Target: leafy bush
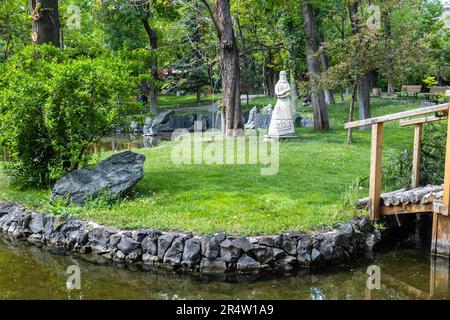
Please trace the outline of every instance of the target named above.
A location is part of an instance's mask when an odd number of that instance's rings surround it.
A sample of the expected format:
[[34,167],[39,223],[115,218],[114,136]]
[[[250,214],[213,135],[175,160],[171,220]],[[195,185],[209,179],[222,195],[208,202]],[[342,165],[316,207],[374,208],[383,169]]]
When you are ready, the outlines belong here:
[[[434,184],[432,185],[442,184],[444,179],[445,160],[446,154],[447,126],[447,121],[441,121],[424,125],[423,140],[420,166],[420,185]],[[394,188],[405,188],[409,187],[411,183],[412,163],[413,156],[411,150],[405,150],[399,155],[388,155],[387,161],[385,161],[386,165],[383,171],[383,176],[385,183]]]
[[5,63],[0,81],[0,145],[6,152],[9,160],[4,166],[7,173],[19,187],[40,186],[49,186],[63,174],[87,164],[91,157],[90,148],[96,141],[110,132],[119,112],[117,104],[118,96],[126,97],[130,85],[127,66],[113,58],[107,57],[92,59],[84,58],[70,59],[60,50],[51,46],[29,46],[19,54],[15,55]]

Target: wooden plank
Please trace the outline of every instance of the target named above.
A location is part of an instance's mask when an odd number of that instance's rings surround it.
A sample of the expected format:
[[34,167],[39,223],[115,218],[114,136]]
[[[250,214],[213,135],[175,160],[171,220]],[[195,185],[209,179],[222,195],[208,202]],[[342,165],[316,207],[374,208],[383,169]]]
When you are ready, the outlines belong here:
[[442,215],[438,213],[434,213],[433,229],[432,250],[432,254],[448,258],[450,257],[450,217]]
[[436,122],[436,121],[440,121],[448,119],[448,117],[446,116],[439,117],[433,116],[428,116],[428,117],[412,119],[402,120],[400,122],[400,126],[403,127],[420,124]]
[[433,212],[433,204],[409,204],[405,206],[400,206],[382,207],[381,210],[381,215],[385,216],[386,215],[392,215],[413,214],[428,214]]
[[434,298],[440,298],[448,296],[449,290],[449,259],[435,256],[432,256],[430,266],[430,296]]
[[[450,121],[448,121],[447,136],[446,154],[445,167],[444,183],[443,202],[442,214],[446,216],[448,216],[448,209],[450,205]],[[448,106],[450,110],[450,102]]]
[[378,123],[373,125],[372,126],[372,135],[371,158],[370,177],[369,200],[369,208],[370,214],[372,221],[376,220],[380,217],[381,201],[382,164],[382,149],[383,127],[384,127],[383,123]]
[[414,141],[413,154],[412,174],[411,183],[411,187],[414,189],[418,187],[419,187],[420,181],[420,166],[421,156],[422,140],[423,124],[417,124],[415,127]]
[[403,119],[418,116],[425,115],[437,112],[448,111],[448,104],[439,104],[441,105],[436,105],[428,107],[392,114],[373,118],[367,119],[351,122],[345,124],[345,129],[349,129],[354,128],[381,123]]

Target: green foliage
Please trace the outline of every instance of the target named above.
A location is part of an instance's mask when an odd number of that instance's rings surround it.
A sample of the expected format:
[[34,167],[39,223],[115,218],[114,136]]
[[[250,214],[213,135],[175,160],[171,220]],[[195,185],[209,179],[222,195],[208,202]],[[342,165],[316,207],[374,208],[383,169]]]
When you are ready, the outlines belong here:
[[126,66],[119,61],[105,57],[94,59],[68,59],[65,53],[52,46],[45,45],[40,47],[28,46],[19,54],[14,55],[3,67],[5,72],[0,81],[0,146],[7,152],[9,161],[5,165],[6,171],[19,187],[40,186],[49,186],[63,174],[87,164],[91,157],[90,149],[93,143],[110,132],[119,112],[117,105],[117,97],[128,95],[125,91],[129,79]]
[[423,80],[423,82],[427,87],[427,88],[431,89],[433,87],[438,85],[438,82],[434,76],[429,76]]
[[[421,156],[420,185],[426,185],[431,184],[435,185],[442,184],[444,179],[445,158],[446,152],[447,128],[447,123],[445,121],[427,124],[424,128],[422,151]],[[392,189],[405,188],[409,187],[411,183],[412,163],[412,152],[409,150],[405,150],[398,154],[390,154],[385,162],[387,164],[383,171],[383,177],[385,181]]]

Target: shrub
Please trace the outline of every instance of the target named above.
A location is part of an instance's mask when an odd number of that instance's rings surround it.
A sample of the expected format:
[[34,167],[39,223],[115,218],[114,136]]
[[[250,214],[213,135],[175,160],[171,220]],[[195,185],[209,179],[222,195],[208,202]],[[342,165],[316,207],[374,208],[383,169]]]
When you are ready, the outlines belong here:
[[117,104],[118,96],[125,97],[130,86],[126,65],[110,57],[68,59],[62,51],[51,46],[31,46],[9,59],[3,67],[3,75],[0,79],[0,146],[7,152],[9,161],[4,164],[6,173],[12,177],[15,184],[21,187],[40,186],[47,187],[64,174],[87,164],[91,157],[90,148],[96,141],[110,132],[119,112]]
[[[447,121],[443,121],[433,123],[425,124],[424,128],[420,168],[420,184],[423,185],[434,184],[432,185],[442,184],[444,179],[445,160],[446,154],[447,126]],[[398,155],[388,155],[383,174],[386,184],[394,188],[405,188],[410,187],[411,182],[412,164],[412,152],[409,150],[405,150]]]

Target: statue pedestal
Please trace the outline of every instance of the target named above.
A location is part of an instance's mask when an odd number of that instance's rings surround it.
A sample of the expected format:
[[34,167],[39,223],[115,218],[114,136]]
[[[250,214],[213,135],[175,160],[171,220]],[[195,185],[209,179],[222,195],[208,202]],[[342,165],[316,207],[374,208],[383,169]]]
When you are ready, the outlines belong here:
[[282,99],[278,99],[277,103],[274,109],[269,129],[267,136],[269,138],[293,138],[297,137],[295,132],[295,128],[293,118],[291,111],[291,104],[289,98],[284,98]]

